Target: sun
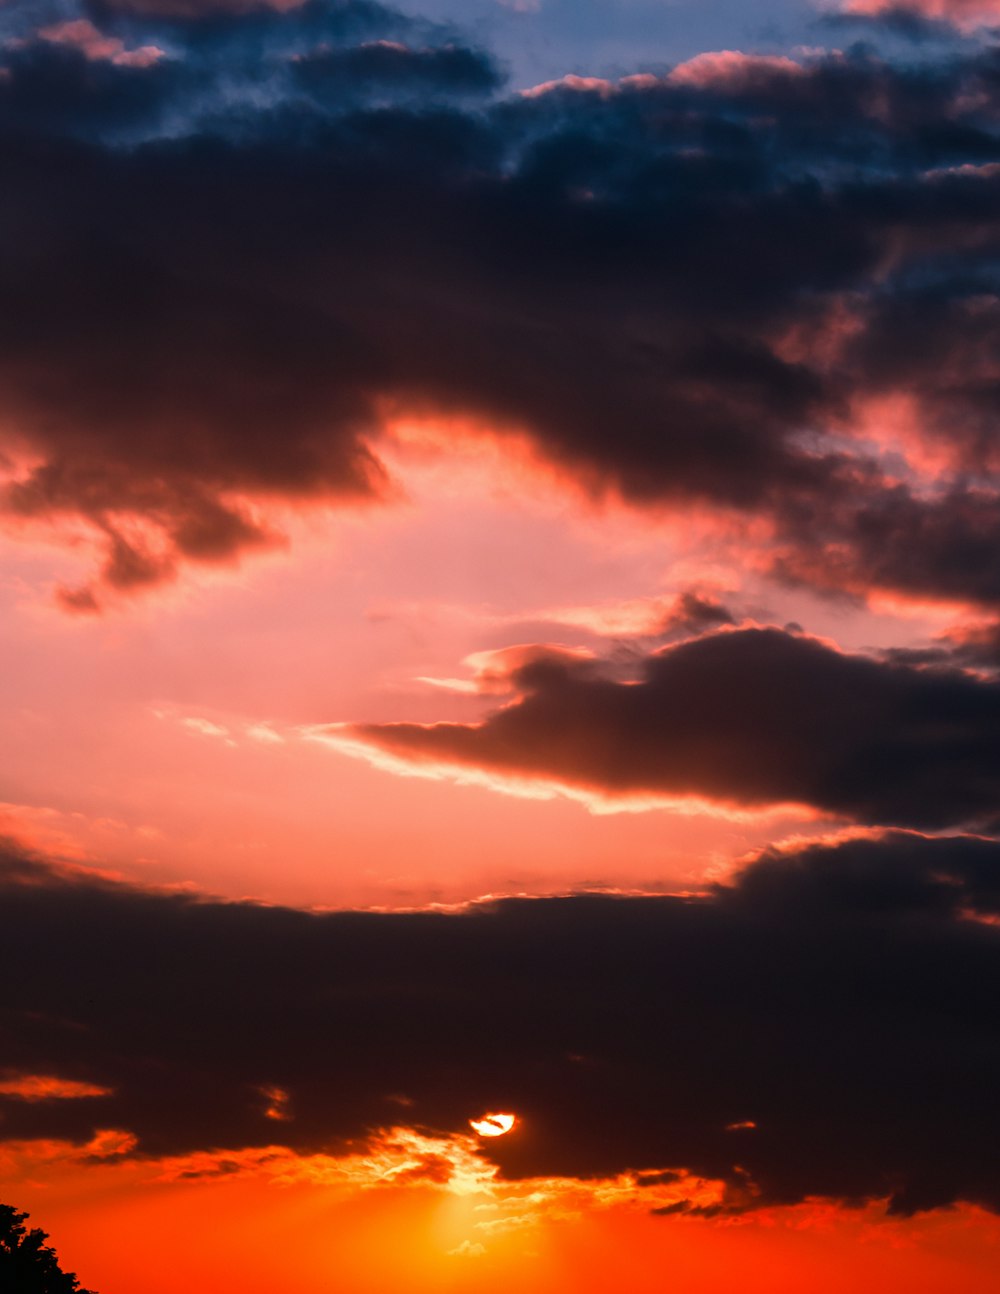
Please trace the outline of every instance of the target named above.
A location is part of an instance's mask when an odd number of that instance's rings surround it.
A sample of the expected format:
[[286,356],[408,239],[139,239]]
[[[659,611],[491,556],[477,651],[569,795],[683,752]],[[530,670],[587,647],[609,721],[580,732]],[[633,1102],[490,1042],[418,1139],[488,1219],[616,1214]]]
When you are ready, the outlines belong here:
[[516,1123],[516,1115],[509,1113],[487,1113],[477,1120],[470,1120],[470,1125],[477,1134],[483,1137],[498,1137],[510,1132]]

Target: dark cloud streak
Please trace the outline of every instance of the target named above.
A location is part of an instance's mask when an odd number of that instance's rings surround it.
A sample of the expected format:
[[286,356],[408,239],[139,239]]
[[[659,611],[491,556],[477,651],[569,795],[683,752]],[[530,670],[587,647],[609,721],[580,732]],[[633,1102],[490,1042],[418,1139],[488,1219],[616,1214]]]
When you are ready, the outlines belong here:
[[819,641],[773,629],[745,629],[706,635],[657,652],[642,661],[638,679],[620,680],[603,676],[594,664],[541,659],[516,671],[511,683],[521,695],[479,723],[350,725],[349,736],[415,764],[465,766],[586,789],[608,796],[691,795],[748,807],[800,803],[854,821],[935,829],[993,821],[1000,792],[1000,687],[940,663],[933,668],[843,653]]

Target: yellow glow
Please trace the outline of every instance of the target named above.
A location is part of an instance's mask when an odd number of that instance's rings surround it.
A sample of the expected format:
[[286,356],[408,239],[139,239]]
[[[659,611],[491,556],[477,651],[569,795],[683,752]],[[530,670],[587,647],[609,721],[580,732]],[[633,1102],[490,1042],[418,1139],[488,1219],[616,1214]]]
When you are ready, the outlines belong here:
[[485,1137],[495,1137],[503,1135],[511,1131],[517,1121],[515,1115],[507,1113],[490,1113],[482,1116],[481,1120],[470,1120],[470,1125],[478,1135]]

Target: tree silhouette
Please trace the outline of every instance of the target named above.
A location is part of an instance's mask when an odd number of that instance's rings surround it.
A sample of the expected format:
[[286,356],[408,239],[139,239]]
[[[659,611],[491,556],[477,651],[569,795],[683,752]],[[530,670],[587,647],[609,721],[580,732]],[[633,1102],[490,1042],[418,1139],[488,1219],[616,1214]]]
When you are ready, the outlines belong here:
[[0,1204],[0,1294],[95,1294],[80,1286],[74,1273],[66,1273],[61,1270],[54,1250],[44,1244],[49,1235],[40,1229],[29,1229],[24,1225],[28,1215],[8,1205]]

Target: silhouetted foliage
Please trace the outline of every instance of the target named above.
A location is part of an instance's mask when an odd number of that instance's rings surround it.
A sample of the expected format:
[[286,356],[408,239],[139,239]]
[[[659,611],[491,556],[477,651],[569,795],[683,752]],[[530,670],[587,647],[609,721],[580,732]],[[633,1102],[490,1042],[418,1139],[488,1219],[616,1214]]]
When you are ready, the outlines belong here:
[[0,1205],[0,1294],[96,1294],[81,1287],[74,1273],[61,1271],[54,1249],[45,1244],[48,1234],[37,1227],[29,1230],[25,1225],[28,1215],[8,1205]]

